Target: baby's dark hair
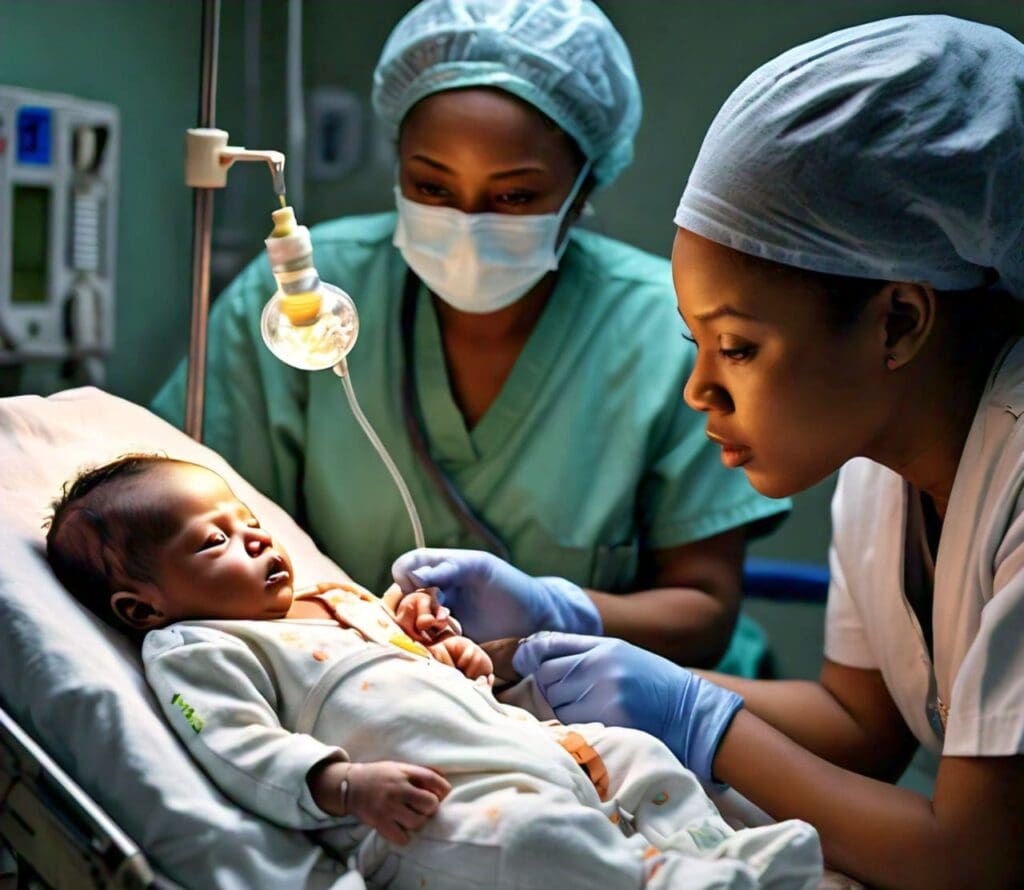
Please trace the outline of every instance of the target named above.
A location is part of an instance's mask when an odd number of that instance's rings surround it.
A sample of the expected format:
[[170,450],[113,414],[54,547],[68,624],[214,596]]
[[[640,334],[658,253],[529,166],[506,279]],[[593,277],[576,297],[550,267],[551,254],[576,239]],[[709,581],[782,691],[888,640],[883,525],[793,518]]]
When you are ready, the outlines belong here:
[[46,556],[55,574],[67,590],[105,622],[120,630],[131,630],[111,608],[111,596],[119,590],[130,589],[140,582],[155,582],[156,553],[176,530],[175,519],[161,509],[161,499],[141,494],[136,483],[156,471],[182,462],[157,454],[130,454],[84,472],[63,487],[62,495],[55,501],[46,539]]

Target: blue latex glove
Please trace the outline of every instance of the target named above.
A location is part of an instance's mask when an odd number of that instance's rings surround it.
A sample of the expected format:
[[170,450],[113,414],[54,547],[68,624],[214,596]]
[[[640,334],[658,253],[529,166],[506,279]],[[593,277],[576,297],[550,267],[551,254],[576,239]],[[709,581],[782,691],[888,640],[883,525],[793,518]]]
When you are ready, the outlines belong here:
[[430,548],[411,551],[398,558],[392,566],[392,576],[405,593],[424,587],[438,587],[438,599],[458,619],[466,636],[479,643],[506,637],[524,637],[541,630],[601,634],[603,627],[597,608],[580,587],[565,579],[554,577],[531,577],[490,553],[480,551]]
[[537,686],[562,723],[595,722],[641,729],[661,739],[684,765],[705,782],[717,784],[712,775],[712,765],[718,746],[735,713],[744,705],[741,696],[705,680],[659,656],[617,639],[542,632],[522,642],[513,658],[513,667],[523,676],[533,675]]

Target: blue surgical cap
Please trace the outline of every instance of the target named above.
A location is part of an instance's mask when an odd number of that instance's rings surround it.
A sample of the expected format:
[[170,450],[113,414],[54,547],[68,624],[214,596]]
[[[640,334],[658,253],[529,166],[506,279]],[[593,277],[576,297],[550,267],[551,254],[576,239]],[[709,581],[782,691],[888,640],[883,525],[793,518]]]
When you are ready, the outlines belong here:
[[712,122],[674,217],[677,225],[742,252],[808,270],[856,277],[927,282],[938,289],[968,289],[992,280],[996,272],[1002,287],[1024,298],[1024,45],[999,29],[945,16],[904,16],[845,29],[791,50],[758,69],[735,90]]
[[402,120],[416,102],[436,92],[463,87],[493,87],[503,89],[536,107],[572,137],[590,161],[597,183],[610,183],[631,160],[633,140],[641,118],[641,98],[628,49],[611,23],[591,0],[424,0],[409,12],[392,31],[374,73],[373,104],[378,115],[396,138]]

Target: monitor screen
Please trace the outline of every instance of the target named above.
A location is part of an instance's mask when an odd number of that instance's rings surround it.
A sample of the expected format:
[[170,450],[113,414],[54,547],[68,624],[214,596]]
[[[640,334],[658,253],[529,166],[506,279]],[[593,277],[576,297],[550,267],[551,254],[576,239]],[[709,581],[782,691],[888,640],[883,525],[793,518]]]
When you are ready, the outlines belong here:
[[14,187],[12,247],[12,303],[44,303],[47,299],[47,282],[50,203],[50,189],[46,187],[18,185]]

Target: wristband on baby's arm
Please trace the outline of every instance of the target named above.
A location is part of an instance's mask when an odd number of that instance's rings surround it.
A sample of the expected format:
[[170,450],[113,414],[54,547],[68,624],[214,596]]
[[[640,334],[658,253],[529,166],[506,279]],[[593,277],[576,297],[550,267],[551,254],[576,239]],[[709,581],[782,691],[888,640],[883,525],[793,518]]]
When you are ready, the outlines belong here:
[[340,816],[345,816],[349,815],[349,806],[348,799],[350,787],[350,777],[351,771],[355,764],[350,761],[344,763],[344,771],[338,785],[340,804]]
[[348,797],[349,783],[346,772],[346,776],[341,780],[339,790],[341,801],[341,815],[343,816],[348,815]]

